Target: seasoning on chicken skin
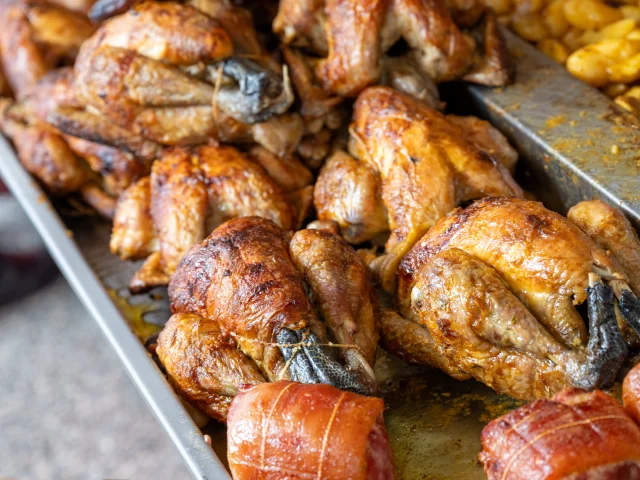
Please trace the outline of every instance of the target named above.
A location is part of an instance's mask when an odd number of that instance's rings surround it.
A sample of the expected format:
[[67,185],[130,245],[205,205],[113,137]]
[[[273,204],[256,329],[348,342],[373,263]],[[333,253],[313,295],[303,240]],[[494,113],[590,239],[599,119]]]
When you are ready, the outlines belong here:
[[[462,372],[488,384],[499,392],[526,399],[548,397],[565,386],[571,385],[591,389],[612,384],[627,354],[627,349],[616,320],[614,305],[616,299],[612,285],[626,285],[626,276],[616,261],[567,219],[546,209],[539,203],[512,198],[489,198],[480,200],[463,210],[459,209],[437,223],[413,248],[403,260],[398,271],[398,311],[407,321],[419,326],[416,334],[395,332],[402,325],[397,322],[382,326],[383,345],[418,363],[430,363],[449,372]],[[588,305],[588,326],[574,306],[586,301]],[[638,326],[639,316],[627,312],[624,319],[632,326]],[[630,328],[624,335],[636,335]]]

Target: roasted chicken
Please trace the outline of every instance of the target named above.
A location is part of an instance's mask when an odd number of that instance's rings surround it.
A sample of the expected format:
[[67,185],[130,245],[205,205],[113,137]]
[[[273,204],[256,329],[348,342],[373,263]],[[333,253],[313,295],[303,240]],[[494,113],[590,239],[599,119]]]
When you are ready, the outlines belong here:
[[165,285],[188,250],[205,238],[208,233],[229,219],[254,215],[269,219],[285,230],[295,229],[307,215],[312,196],[311,175],[303,166],[292,159],[282,159],[259,147],[251,151],[258,161],[252,161],[250,156],[228,146],[207,145],[191,149],[178,148],[166,151],[153,165],[150,178],[143,178],[127,190],[119,200],[114,221],[110,250],[124,259],[149,258],[131,282],[132,290],[141,291],[159,285]]
[[[54,194],[80,193],[85,200],[103,215],[109,217],[113,215],[115,200],[111,195],[116,194],[128,186],[130,178],[139,176],[142,168],[137,160],[124,153],[99,145],[63,138],[57,130],[47,123],[47,114],[57,105],[74,99],[70,66],[52,70],[54,66],[72,63],[82,43],[92,34],[93,28],[85,16],[62,8],[40,2],[12,2],[0,8],[3,28],[0,34],[0,56],[7,81],[18,100],[0,100],[0,130],[12,140],[23,166],[35,176]],[[92,174],[92,170],[106,174],[102,178]]]
[[482,451],[479,457],[489,480],[640,480],[640,428],[614,398],[600,391],[590,392],[572,388],[560,392],[552,400],[540,400],[517,409],[489,423],[482,432]]
[[278,480],[285,478],[289,479],[354,480],[394,480],[394,471],[392,453],[383,420],[383,400],[361,396],[324,385],[307,385],[281,381],[243,390],[234,400],[229,413],[228,432],[228,460],[234,480],[245,480],[257,478]]
[[343,152],[333,154],[321,171],[315,187],[314,202],[320,220],[336,222],[348,243],[356,244],[390,235],[386,243],[384,255],[375,259],[371,266],[387,291],[394,292],[396,266],[418,239],[441,218],[463,201],[485,196],[523,196],[522,191],[509,173],[517,156],[502,135],[486,122],[445,115],[410,97],[386,87],[371,87],[363,92],[356,101],[351,129],[350,156]]
[[325,383],[356,392],[371,393],[377,389],[372,368],[378,339],[379,311],[376,295],[367,275],[366,268],[354,250],[336,235],[321,230],[301,230],[292,236],[269,220],[256,217],[246,217],[227,222],[219,227],[203,242],[192,248],[177,268],[168,286],[173,316],[159,337],[157,351],[159,358],[180,395],[204,412],[220,420],[225,420],[230,401],[241,385],[284,379],[307,383]]
[[93,27],[86,17],[66,9],[42,2],[19,0],[0,5],[0,62],[7,82],[16,97],[21,98],[52,68],[73,62],[81,45],[93,32]]
[[[399,267],[397,301],[400,314],[389,311],[383,315],[382,338],[386,348],[411,362],[431,364],[460,379],[474,377],[502,393],[524,399],[548,397],[567,385],[591,389],[612,384],[627,354],[625,339],[630,343],[636,342],[640,327],[636,298],[627,285],[627,276],[612,254],[604,250],[567,219],[544,208],[540,203],[512,198],[488,198],[480,200],[463,210],[459,209],[440,221],[420,240],[403,260]],[[588,326],[576,307],[586,300],[588,305]],[[614,306],[616,299],[623,317],[618,325]]]
[[[377,83],[385,77],[386,57],[391,49],[394,55],[403,55],[403,63],[416,62],[421,75],[438,82],[462,78],[494,86],[504,85],[513,79],[511,60],[493,14],[481,8],[469,13],[464,20],[464,26],[476,25],[468,32],[463,33],[450,13],[444,0],[282,0],[273,27],[284,43],[304,49],[322,58],[315,65],[315,75],[327,91],[340,96],[354,97],[366,87]],[[406,52],[397,47],[404,43]]]
[[[115,206],[115,198],[136,180],[149,173],[150,163],[161,153],[162,147],[154,142],[148,141],[110,123],[100,116],[83,111],[75,96],[72,84],[73,74],[70,66],[50,71],[18,102],[2,101],[0,117],[0,128],[13,142],[22,164],[54,194],[80,193],[84,200],[106,217],[112,217]],[[49,123],[52,113],[61,109],[74,112],[68,117],[80,116],[85,125],[91,125],[93,132],[100,131],[99,138],[110,137],[116,139],[118,148],[63,134]],[[91,139],[97,136],[87,134],[84,138]]]
[[[277,116],[285,112],[294,99],[285,68],[283,78],[274,69],[272,59],[262,59],[263,52],[255,40],[237,39],[240,33],[229,33],[221,25],[238,28],[230,19],[230,13],[222,9],[209,8],[206,13],[191,6],[174,3],[142,2],[128,11],[105,22],[93,36],[83,44],[75,66],[75,85],[79,99],[117,124],[137,134],[166,145],[186,145],[203,143],[213,138],[226,141],[258,142],[270,148],[257,137],[276,129],[282,137],[272,152],[280,154],[282,150],[292,151],[300,137],[295,128],[283,132]],[[241,15],[238,21],[244,29],[250,27]],[[254,123],[261,125],[261,132],[256,132]]]

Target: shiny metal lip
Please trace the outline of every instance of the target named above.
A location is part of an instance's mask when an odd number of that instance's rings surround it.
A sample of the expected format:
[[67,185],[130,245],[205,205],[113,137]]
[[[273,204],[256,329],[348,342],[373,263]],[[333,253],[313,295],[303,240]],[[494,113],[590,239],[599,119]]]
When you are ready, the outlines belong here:
[[[467,113],[474,113],[489,120],[504,132],[521,153],[527,177],[533,180],[536,196],[550,207],[563,212],[579,201],[597,196],[622,209],[636,226],[640,226],[640,188],[640,139],[638,119],[620,110],[603,94],[573,78],[560,66],[512,34],[507,34],[509,43],[516,56],[518,77],[515,85],[502,89],[494,89],[473,85],[456,85],[457,101]],[[74,290],[96,321],[122,361],[129,375],[176,446],[194,477],[211,480],[230,478],[222,462],[205,441],[202,433],[194,423],[142,344],[131,330],[106,288],[112,288],[98,275],[96,264],[89,261],[86,245],[81,245],[61,220],[38,185],[23,169],[9,144],[0,136],[0,174],[9,188],[20,202],[44,240],[50,252]]]

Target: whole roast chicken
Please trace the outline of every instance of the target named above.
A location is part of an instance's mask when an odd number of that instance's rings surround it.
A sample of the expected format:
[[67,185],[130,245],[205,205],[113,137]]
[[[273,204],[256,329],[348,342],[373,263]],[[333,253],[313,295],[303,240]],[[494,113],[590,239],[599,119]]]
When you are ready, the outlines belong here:
[[157,352],[171,382],[181,396],[208,415],[224,421],[230,405],[240,386],[279,380],[290,380],[305,383],[324,383],[346,390],[370,394],[377,390],[372,367],[379,335],[379,310],[377,298],[363,263],[354,250],[335,234],[322,230],[304,229],[292,235],[269,220],[257,217],[243,217],[223,224],[201,243],[193,247],[178,266],[169,284],[169,294],[173,315],[159,337]]
[[[613,254],[599,246],[604,240],[595,233],[592,239],[569,220],[544,208],[540,203],[513,198],[496,197],[479,200],[467,208],[454,211],[428,231],[403,260],[399,267],[397,301],[399,312],[385,311],[382,324],[382,341],[386,348],[411,362],[433,365],[460,379],[474,377],[502,393],[524,399],[548,397],[567,385],[589,389],[611,386],[627,354],[627,345],[637,345],[640,328],[638,301],[631,289],[630,278],[615,257],[637,258],[640,246],[636,235],[628,235],[628,221],[621,216],[612,216],[608,232],[620,234],[628,251],[611,244]],[[591,218],[583,217],[582,226],[598,224],[598,213]],[[569,217],[586,210],[578,204]],[[586,301],[587,312],[579,307]]]

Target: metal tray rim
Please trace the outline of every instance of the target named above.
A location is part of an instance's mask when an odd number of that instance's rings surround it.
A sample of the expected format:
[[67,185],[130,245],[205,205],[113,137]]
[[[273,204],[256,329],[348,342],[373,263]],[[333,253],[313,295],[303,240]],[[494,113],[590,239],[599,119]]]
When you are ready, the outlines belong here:
[[85,259],[68,231],[39,185],[23,168],[9,143],[0,134],[0,174],[9,189],[20,203],[44,242],[54,260],[78,297],[97,323],[122,362],[128,374],[160,424],[168,434],[194,477],[206,480],[226,480],[231,478],[224,466],[207,443],[199,430],[164,377],[134,334]]

